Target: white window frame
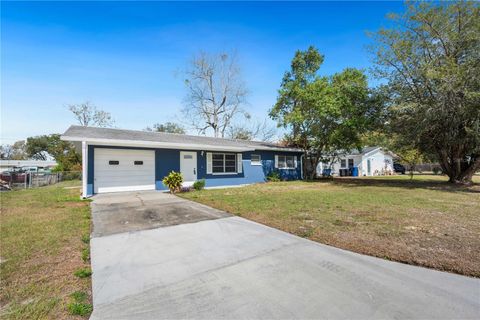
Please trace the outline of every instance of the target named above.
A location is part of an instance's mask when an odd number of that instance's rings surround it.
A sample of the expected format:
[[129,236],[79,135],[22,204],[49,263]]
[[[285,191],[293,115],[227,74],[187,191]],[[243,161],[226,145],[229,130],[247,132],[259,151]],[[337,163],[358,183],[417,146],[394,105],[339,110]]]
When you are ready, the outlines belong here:
[[[261,155],[257,154],[251,154],[251,165],[260,166],[262,165]],[[253,160],[254,155],[256,157],[258,157],[258,160]]]
[[[297,161],[296,156],[292,155],[276,155],[276,168],[280,170],[292,170],[297,168]],[[292,158],[293,167],[288,167],[287,165],[288,163],[287,158]],[[281,167],[280,164],[280,158],[285,158],[285,167]]]
[[[353,158],[348,158],[347,161],[347,168],[352,168],[355,167],[355,162]],[[350,167],[350,161],[352,162],[352,166]]]
[[[344,159],[340,159],[340,168],[347,168],[348,163],[346,158],[342,158]],[[345,164],[342,163],[344,160]]]
[[[214,153],[211,153],[212,165],[212,169],[211,174],[214,175],[237,175],[239,170],[238,159],[238,158],[237,154],[233,153],[216,152],[212,152]],[[235,156],[235,171],[233,172],[225,172],[225,161],[226,163],[225,157],[226,155],[230,155]],[[220,155],[218,154],[223,155],[223,172],[214,172],[214,168],[213,163],[214,159],[214,155]]]

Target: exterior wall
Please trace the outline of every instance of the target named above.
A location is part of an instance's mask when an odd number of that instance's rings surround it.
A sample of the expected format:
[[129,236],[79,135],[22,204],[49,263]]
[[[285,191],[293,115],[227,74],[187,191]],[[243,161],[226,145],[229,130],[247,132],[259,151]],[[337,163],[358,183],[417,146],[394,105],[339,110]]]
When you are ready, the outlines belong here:
[[[380,149],[375,152],[370,154],[365,155],[362,160],[362,167],[361,176],[373,176],[386,174],[388,171],[393,172],[393,160],[391,156],[382,152]],[[368,160],[370,160],[371,166],[371,171],[369,175],[368,171]]]
[[[247,152],[242,152],[242,160],[243,168],[241,173],[221,175],[207,174],[206,163],[207,151],[168,149],[155,149],[155,185],[157,190],[167,190],[168,188],[162,184],[162,179],[172,171],[180,172],[180,151],[191,151],[197,153],[197,179],[206,179],[206,187],[228,186],[257,183],[266,181],[266,176],[273,171],[278,171],[282,179],[287,180],[292,180],[301,179],[301,157],[302,153],[292,152],[269,151]],[[131,149],[145,150],[150,148],[121,147],[115,146],[99,146],[89,145],[88,150],[87,195],[93,195],[94,185],[94,156],[96,148]],[[275,155],[297,155],[297,169],[274,169]],[[251,154],[257,154],[261,156],[262,165],[251,165]],[[225,151],[229,153],[235,152]]]
[[[359,172],[359,176],[367,176],[382,175],[388,172],[393,172],[393,160],[391,156],[387,154],[380,150],[375,151],[364,155],[347,155],[339,159],[346,159],[346,169],[348,166],[348,159],[354,159],[354,166],[358,168]],[[341,169],[341,161],[335,161],[332,166],[332,174],[338,176],[339,174],[339,169]],[[320,163],[317,167],[317,176],[321,176],[324,168],[328,168],[328,165],[322,164]],[[371,162],[371,170],[370,175],[368,172],[368,158]]]

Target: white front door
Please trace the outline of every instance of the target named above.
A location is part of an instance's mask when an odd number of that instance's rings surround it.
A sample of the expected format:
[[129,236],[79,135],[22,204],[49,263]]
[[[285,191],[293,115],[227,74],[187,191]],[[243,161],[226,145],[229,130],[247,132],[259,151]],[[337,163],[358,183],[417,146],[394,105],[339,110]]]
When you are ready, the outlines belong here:
[[191,186],[197,179],[197,153],[193,152],[181,151],[180,154],[180,170],[184,181],[183,186]]

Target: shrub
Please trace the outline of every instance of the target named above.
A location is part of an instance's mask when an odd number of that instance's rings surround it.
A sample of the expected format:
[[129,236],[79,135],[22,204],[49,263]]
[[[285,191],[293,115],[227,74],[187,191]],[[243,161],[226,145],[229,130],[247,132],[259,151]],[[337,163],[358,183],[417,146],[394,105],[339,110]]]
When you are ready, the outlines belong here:
[[73,302],[70,302],[67,306],[69,313],[73,315],[86,316],[90,315],[93,310],[93,306],[91,304],[87,303],[87,299],[88,297],[86,293],[81,291],[77,291],[71,294],[71,298],[73,299]]
[[92,272],[90,268],[79,268],[81,269],[77,269],[74,273],[74,275],[80,278],[86,278],[91,276],[92,274]]
[[82,259],[85,263],[86,262],[90,259],[90,251],[89,247],[82,249]]
[[274,182],[282,181],[281,180],[280,173],[278,171],[274,171],[270,173],[267,176],[267,181]]
[[206,183],[205,179],[200,179],[202,180],[198,180],[194,182],[193,187],[195,190],[199,191],[203,189],[204,189]]
[[80,302],[72,302],[67,305],[68,310],[70,314],[75,315],[83,316],[87,316],[93,311],[93,307],[91,304]]
[[166,185],[169,189],[171,193],[175,193],[175,192],[180,190],[183,180],[181,173],[173,171],[171,171],[162,181],[164,185]]
[[87,234],[82,235],[81,240],[83,243],[88,244],[89,244],[90,240],[90,236],[87,232]]
[[434,167],[433,169],[433,173],[436,175],[441,174],[442,172],[441,168],[437,167]]

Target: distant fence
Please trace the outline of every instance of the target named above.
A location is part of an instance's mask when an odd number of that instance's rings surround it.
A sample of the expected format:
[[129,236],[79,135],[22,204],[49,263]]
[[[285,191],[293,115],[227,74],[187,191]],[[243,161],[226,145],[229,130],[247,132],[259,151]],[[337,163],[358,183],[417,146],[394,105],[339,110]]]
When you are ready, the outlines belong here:
[[81,179],[82,175],[82,171],[68,171],[66,172],[57,172],[53,173],[39,172],[14,172],[2,173],[0,177],[2,189],[22,189],[35,188],[55,184],[62,181]]

